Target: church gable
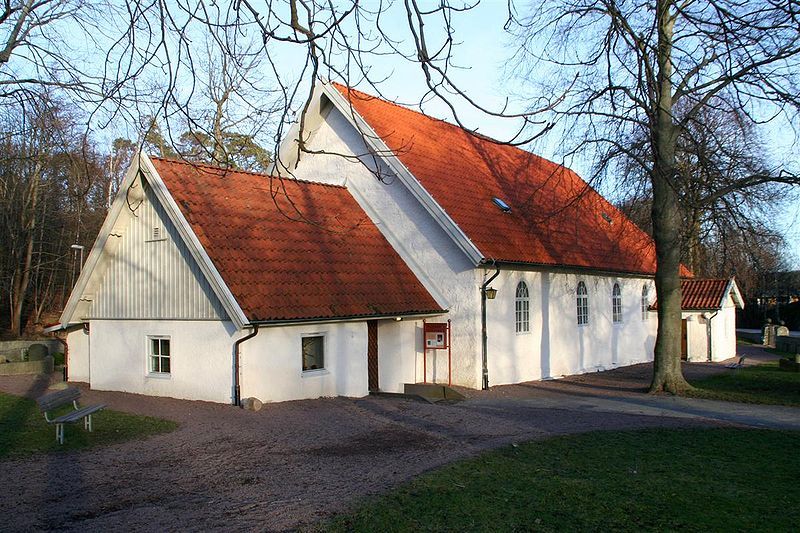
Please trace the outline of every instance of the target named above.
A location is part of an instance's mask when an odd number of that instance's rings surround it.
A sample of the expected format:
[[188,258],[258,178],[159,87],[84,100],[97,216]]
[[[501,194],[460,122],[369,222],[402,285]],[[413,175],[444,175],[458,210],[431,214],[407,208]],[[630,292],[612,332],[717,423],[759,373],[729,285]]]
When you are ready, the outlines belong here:
[[228,318],[223,306],[215,294],[175,227],[147,183],[137,180],[132,188],[141,187],[143,194],[123,211],[111,239],[119,241],[105,249],[101,267],[95,274],[95,294],[84,294],[84,301],[91,301],[85,318],[98,319],[165,319],[188,320],[224,320]]

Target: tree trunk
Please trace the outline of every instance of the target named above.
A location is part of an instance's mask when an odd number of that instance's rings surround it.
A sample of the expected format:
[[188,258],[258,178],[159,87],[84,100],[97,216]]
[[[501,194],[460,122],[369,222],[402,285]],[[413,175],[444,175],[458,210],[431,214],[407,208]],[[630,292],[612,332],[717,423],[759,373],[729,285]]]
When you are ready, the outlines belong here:
[[688,230],[687,244],[689,263],[688,268],[694,272],[700,268],[701,262],[700,231],[701,231],[700,222],[700,214],[699,209],[694,209],[693,207]]
[[681,219],[678,207],[677,194],[663,175],[667,170],[657,168],[653,180],[653,230],[658,264],[655,281],[658,304],[658,330],[654,356],[654,372],[650,392],[664,391],[678,394],[690,388],[682,375],[680,359],[681,349],[681,296],[679,271],[680,265],[680,241]]
[[26,236],[27,241],[23,263],[17,266],[12,291],[11,330],[12,335],[19,337],[22,331],[22,314],[25,297],[28,291],[33,253],[34,236],[32,231],[29,231]]
[[37,161],[29,178],[29,191],[21,209],[21,216],[23,220],[22,226],[26,241],[22,262],[15,265],[14,283],[12,287],[11,302],[11,321],[10,328],[12,335],[19,337],[22,331],[22,313],[29,286],[33,255],[37,214],[38,195],[42,169],[42,163]]
[[657,88],[658,105],[651,118],[651,131],[654,156],[654,166],[651,178],[653,190],[652,222],[657,258],[657,267],[655,282],[658,301],[658,329],[654,355],[654,372],[650,392],[664,391],[678,394],[691,388],[682,375],[680,359],[681,351],[681,299],[680,282],[681,218],[675,181],[678,177],[675,158],[677,134],[672,113],[672,80],[671,53],[674,21],[671,16],[670,9],[671,1],[659,0],[657,4],[658,30],[658,71]]

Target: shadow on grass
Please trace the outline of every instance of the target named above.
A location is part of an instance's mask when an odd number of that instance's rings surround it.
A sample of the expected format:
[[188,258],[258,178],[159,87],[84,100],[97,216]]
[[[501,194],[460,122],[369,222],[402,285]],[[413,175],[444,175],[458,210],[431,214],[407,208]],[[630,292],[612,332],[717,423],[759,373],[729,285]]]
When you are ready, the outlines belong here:
[[779,405],[800,406],[800,373],[784,371],[779,368],[777,363],[772,362],[756,366],[741,368],[725,374],[710,377],[692,382],[695,389],[686,394],[693,397],[750,403]]
[[[36,415],[38,409],[36,404],[26,397],[37,396],[46,389],[49,383],[48,376],[40,374],[36,377],[23,397],[9,396],[10,401],[0,403],[0,459],[9,455],[17,448],[25,434],[25,428]],[[43,417],[41,423],[45,423]],[[55,440],[55,430],[53,436]]]
[[[173,421],[107,410],[93,414],[93,432],[89,432],[84,429],[82,421],[65,425],[65,441],[62,446],[55,440],[55,426],[46,422],[35,401],[27,398],[0,393],[0,461],[7,458],[72,450],[78,450],[130,440],[145,438],[149,436],[174,430],[179,425]],[[42,385],[38,378],[26,395],[33,395]]]

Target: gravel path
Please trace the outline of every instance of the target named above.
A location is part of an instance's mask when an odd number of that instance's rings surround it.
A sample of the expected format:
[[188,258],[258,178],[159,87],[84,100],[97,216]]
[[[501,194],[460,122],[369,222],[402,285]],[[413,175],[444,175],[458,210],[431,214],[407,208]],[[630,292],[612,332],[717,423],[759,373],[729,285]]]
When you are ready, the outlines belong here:
[[[647,373],[647,367],[617,370],[624,377],[585,376],[554,382],[498,387],[486,392],[472,392],[469,401],[438,406],[399,398],[326,399],[268,404],[257,414],[224,405],[84,390],[85,402],[104,402],[114,409],[176,420],[181,426],[172,433],[83,452],[58,453],[34,458],[0,462],[0,516],[4,517],[0,530],[136,531],[193,530],[284,530],[310,524],[347,509],[363,497],[382,492],[434,467],[505,444],[561,434],[599,430],[717,424],[705,418],[672,416],[668,413],[642,415],[627,410],[585,409],[586,395],[569,393],[572,386],[588,383],[610,398],[645,396],[634,391],[639,385],[613,389],[607,382],[637,383],[633,376]],[[36,396],[48,385],[45,381],[19,376],[0,379],[0,391]]]

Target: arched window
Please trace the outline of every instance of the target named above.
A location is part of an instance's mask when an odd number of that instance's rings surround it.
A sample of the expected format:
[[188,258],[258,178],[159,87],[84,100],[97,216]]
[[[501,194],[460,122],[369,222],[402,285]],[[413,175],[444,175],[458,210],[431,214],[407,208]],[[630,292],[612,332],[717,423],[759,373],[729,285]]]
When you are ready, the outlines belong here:
[[613,287],[612,294],[612,319],[614,324],[622,323],[622,299],[621,290],[619,284],[615,283]]
[[589,307],[588,302],[588,294],[585,282],[581,281],[578,284],[576,292],[577,296],[577,319],[578,325],[586,325],[589,321],[589,315],[588,311]]
[[642,320],[646,322],[649,318],[649,293],[648,295],[649,290],[647,285],[643,285],[642,290],[641,302],[641,306]]
[[515,308],[515,313],[516,333],[528,333],[530,330],[529,303],[529,294],[527,286],[524,282],[519,282],[516,289]]

